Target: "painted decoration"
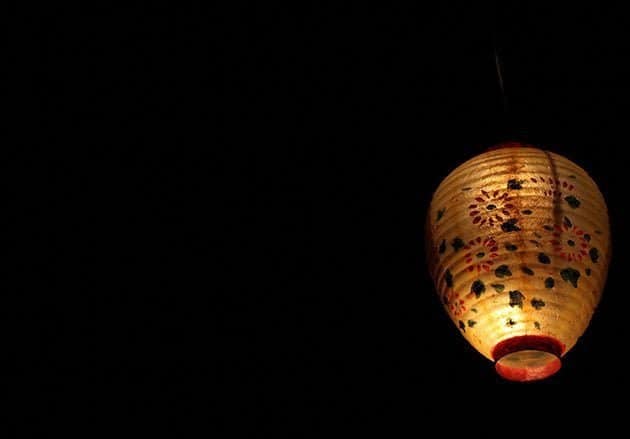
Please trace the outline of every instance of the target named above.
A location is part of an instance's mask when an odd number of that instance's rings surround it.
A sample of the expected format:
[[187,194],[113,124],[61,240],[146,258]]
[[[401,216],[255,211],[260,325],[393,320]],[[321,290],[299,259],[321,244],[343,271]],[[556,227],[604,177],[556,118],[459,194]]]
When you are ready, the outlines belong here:
[[460,166],[444,179],[434,194],[427,219],[427,257],[440,302],[463,336],[483,355],[494,362],[497,372],[506,379],[518,381],[533,381],[551,376],[560,369],[562,357],[574,346],[589,324],[604,289],[611,252],[609,223],[606,204],[596,184],[583,169],[562,156],[527,145],[511,143],[501,145],[475,157]]

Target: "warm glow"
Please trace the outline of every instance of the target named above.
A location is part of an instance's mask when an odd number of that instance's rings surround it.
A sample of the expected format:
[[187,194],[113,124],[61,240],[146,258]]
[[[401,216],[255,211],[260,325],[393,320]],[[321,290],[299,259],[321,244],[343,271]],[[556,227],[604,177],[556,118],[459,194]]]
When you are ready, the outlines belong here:
[[477,156],[458,167],[440,184],[433,197],[427,220],[428,261],[440,299],[449,315],[464,337],[483,355],[496,362],[496,371],[507,380],[525,381],[545,378],[560,370],[560,358],[573,347],[585,330],[600,299],[606,278],[610,254],[610,236],[606,204],[595,183],[584,170],[562,156],[535,148],[511,143]]

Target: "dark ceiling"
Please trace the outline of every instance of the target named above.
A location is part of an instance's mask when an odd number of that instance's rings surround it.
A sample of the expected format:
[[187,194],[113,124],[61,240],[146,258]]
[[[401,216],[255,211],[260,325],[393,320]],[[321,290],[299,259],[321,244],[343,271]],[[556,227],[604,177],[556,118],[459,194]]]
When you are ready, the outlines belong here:
[[[627,237],[624,226],[626,190],[623,180],[628,96],[627,29],[618,10],[594,11],[586,6],[536,7],[524,2],[516,6],[432,8],[419,1],[410,6],[322,6],[287,14],[264,8],[233,15],[235,28],[224,33],[231,44],[224,74],[225,93],[235,101],[229,107],[255,127],[243,140],[254,144],[253,162],[256,208],[266,221],[259,231],[265,244],[252,252],[265,286],[251,291],[242,303],[245,310],[233,307],[224,315],[227,327],[252,335],[243,339],[250,363],[233,365],[253,382],[290,383],[283,404],[370,406],[369,412],[408,410],[409,403],[435,385],[464,392],[480,385],[524,389],[497,377],[492,364],[468,346],[442,311],[427,273],[424,257],[424,219],[433,190],[454,167],[499,141],[522,140],[559,153],[582,165],[596,179],[609,204],[615,251],[609,279],[603,300],[586,334],[566,357],[562,371],[551,379],[525,387],[530,390],[582,385],[608,386],[626,383],[627,373],[610,365],[615,340],[626,339],[625,311],[629,301],[622,287]],[[504,108],[495,69],[495,46],[502,61],[508,112]],[[267,259],[273,253],[281,262]]]

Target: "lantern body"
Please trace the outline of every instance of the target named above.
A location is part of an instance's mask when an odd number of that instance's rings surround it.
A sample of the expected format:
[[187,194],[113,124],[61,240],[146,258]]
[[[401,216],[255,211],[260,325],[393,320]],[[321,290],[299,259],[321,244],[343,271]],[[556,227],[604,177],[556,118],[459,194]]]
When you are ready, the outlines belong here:
[[427,248],[430,271],[443,306],[464,337],[484,356],[496,362],[497,372],[508,380],[527,381],[548,377],[560,369],[561,357],[572,348],[585,330],[600,299],[605,282],[611,252],[609,226],[606,204],[596,184],[583,169],[562,156],[536,148],[517,144],[507,144],[478,155],[460,166],[444,179],[434,194],[427,218]]

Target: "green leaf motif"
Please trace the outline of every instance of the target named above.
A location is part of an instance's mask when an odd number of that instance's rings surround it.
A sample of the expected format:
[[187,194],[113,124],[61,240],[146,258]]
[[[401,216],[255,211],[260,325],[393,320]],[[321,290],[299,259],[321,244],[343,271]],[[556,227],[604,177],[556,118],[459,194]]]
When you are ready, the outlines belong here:
[[475,294],[476,298],[478,298],[484,293],[486,289],[484,283],[480,280],[475,280],[471,286],[471,292]]
[[464,322],[461,320],[459,320],[459,327],[464,333],[466,328],[466,327]]
[[509,292],[510,301],[509,302],[510,307],[519,306],[517,307],[522,308],[525,297],[520,291],[516,290]]
[[560,272],[562,279],[566,282],[570,282],[574,288],[578,288],[578,281],[580,277],[580,272],[574,268],[568,267],[569,268],[562,269]]
[[445,273],[445,279],[447,286],[447,287],[452,288],[453,286],[453,278],[452,274],[448,268]]
[[521,230],[516,224],[518,220],[513,218],[508,220],[501,224],[501,229],[505,232],[507,233],[512,232],[517,232]]
[[522,189],[522,183],[525,181],[523,180],[510,179],[508,182],[507,187],[507,189],[515,190],[519,190]]
[[519,248],[515,245],[510,243],[506,243],[505,246],[506,250],[511,251],[515,251]]
[[495,276],[499,278],[503,278],[508,276],[512,276],[512,273],[507,265],[501,265],[495,269]]
[[467,322],[469,327],[472,328],[476,325],[477,322],[474,320],[469,319]]
[[436,222],[440,220],[443,216],[445,211],[445,208],[443,208],[439,210],[438,209]]
[[458,237],[457,237],[455,238],[454,238],[451,244],[455,251],[457,251],[464,247],[465,245],[462,239]]
[[534,298],[534,299],[531,300],[531,305],[537,310],[538,310],[545,306],[545,302],[543,300]]
[[550,289],[554,287],[555,283],[554,279],[551,277],[549,277],[545,279],[545,288]]
[[530,276],[533,276],[534,274],[533,270],[526,266],[522,266],[521,269],[522,272]]
[[565,201],[568,203],[571,208],[575,209],[579,207],[581,203],[575,196],[571,195],[566,197],[565,196]]
[[589,255],[593,263],[597,263],[599,259],[599,252],[597,248],[594,247],[589,250]]
[[573,224],[569,218],[565,216],[563,219],[563,224],[568,228],[574,227],[573,226]]
[[500,293],[504,291],[505,287],[503,284],[491,284],[492,288],[495,289],[496,292]]

